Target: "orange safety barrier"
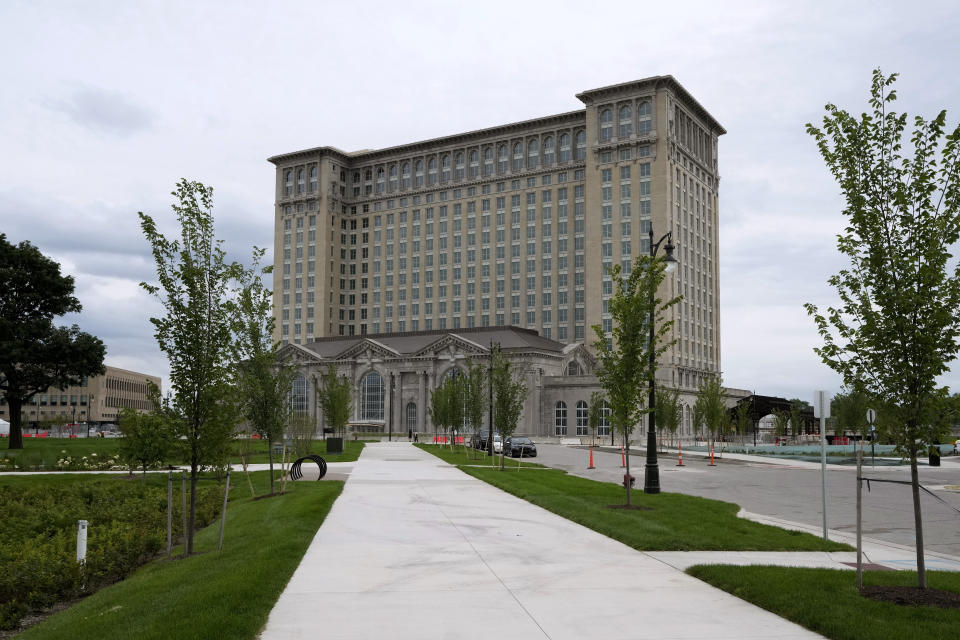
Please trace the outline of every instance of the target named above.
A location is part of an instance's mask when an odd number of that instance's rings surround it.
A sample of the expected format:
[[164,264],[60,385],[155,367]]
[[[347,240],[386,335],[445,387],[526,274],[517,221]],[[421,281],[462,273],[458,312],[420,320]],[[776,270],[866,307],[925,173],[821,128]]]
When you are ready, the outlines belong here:
[[625,468],[626,467],[625,458],[625,449],[623,445],[621,447],[621,468]]
[[593,469],[595,468],[593,458],[593,449],[592,445],[590,449],[589,460],[589,464],[587,468],[588,469]]
[[678,462],[676,466],[685,466],[682,459],[682,444],[678,442]]
[[710,461],[708,466],[716,466],[714,460],[714,448],[711,444],[710,457]]

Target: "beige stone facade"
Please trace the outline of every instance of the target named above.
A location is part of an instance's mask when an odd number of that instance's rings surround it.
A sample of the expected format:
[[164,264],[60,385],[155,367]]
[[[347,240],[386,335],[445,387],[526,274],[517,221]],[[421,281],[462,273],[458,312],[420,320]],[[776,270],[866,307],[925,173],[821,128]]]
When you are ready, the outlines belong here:
[[[45,393],[35,395],[21,410],[23,428],[37,423],[77,423],[82,422],[103,424],[117,422],[121,408],[127,407],[141,411],[152,410],[148,394],[150,383],[155,384],[159,390],[162,382],[159,377],[107,366],[103,375],[84,379],[80,385],[69,387],[63,390],[52,388]],[[0,395],[0,418],[10,421],[9,406]]]
[[676,346],[662,359],[659,376],[665,383],[692,391],[705,374],[721,370],[718,265],[718,137],[726,131],[672,76],[661,76],[581,92],[582,110],[389,148],[348,153],[332,147],[319,147],[272,157],[276,170],[274,305],[278,340],[300,346],[326,337],[511,326],[533,329],[543,337],[564,344],[588,344],[593,341],[592,325],[611,326],[607,306],[613,288],[606,270],[616,263],[628,267],[633,256],[649,252],[651,228],[655,240],[671,231],[680,268],[664,282],[664,292],[684,295],[674,312]]

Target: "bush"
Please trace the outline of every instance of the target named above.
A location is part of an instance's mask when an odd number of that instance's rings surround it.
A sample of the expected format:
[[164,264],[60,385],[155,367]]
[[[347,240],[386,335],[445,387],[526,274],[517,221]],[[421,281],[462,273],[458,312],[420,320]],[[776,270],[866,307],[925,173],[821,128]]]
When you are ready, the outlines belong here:
[[[0,629],[15,629],[23,616],[46,608],[60,601],[80,596],[122,579],[163,549],[166,541],[166,488],[118,479],[79,479],[74,483],[42,484],[25,488],[0,487],[0,503],[3,507],[3,516],[0,520],[0,579]],[[205,526],[217,517],[221,491],[215,486],[198,491],[197,526]],[[84,564],[76,563],[76,526],[80,518],[89,521],[87,556]],[[182,534],[181,517],[172,519],[175,538]],[[174,492],[174,513],[180,513],[179,492]]]

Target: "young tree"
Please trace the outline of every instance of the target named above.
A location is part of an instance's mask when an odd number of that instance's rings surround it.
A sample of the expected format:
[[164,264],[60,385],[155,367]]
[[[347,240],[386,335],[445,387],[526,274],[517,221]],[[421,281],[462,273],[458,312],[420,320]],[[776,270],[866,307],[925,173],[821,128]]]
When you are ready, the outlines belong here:
[[296,373],[293,367],[277,361],[277,344],[273,339],[274,318],[272,314],[271,292],[264,287],[261,276],[272,273],[272,265],[261,269],[259,265],[265,250],[254,247],[251,268],[242,270],[234,298],[226,301],[235,337],[234,348],[233,383],[236,387],[240,411],[252,429],[268,442],[268,458],[270,474],[269,494],[274,495],[273,442],[281,438],[290,413],[289,393]]
[[835,435],[842,436],[848,430],[856,434],[865,435],[868,427],[866,417],[870,403],[867,395],[861,392],[853,390],[848,390],[833,397],[831,404],[831,413],[834,419],[835,427]]
[[487,383],[488,374],[483,366],[467,360],[467,373],[463,382],[463,401],[466,421],[471,433],[477,433],[483,429],[483,418],[486,411],[488,402]]
[[[138,467],[142,469],[144,477],[148,468],[161,465],[167,461],[174,444],[174,437],[167,422],[160,412],[148,413],[139,413],[132,409],[122,408],[118,427],[123,436],[119,443],[120,456],[128,465],[132,474],[134,468]],[[154,405],[159,403],[158,395]]]
[[945,435],[940,411],[946,394],[936,381],[956,357],[960,346],[960,264],[951,259],[960,235],[960,126],[945,134],[946,110],[928,121],[916,116],[911,137],[904,141],[908,115],[889,110],[897,96],[892,87],[898,75],[885,76],[879,69],[873,73],[870,102],[872,113],[856,117],[828,103],[822,129],[807,124],[827,165],[845,195],[845,228],[838,238],[838,249],[851,263],[828,281],[838,292],[841,303],[822,314],[814,304],[805,305],[818,327],[824,346],[814,349],[825,363],[842,375],[846,386],[869,393],[896,413],[895,427],[887,434],[910,459],[919,588],[926,588],[917,458],[922,450]]
[[717,435],[722,435],[729,424],[729,416],[724,399],[721,375],[711,375],[705,377],[699,388],[697,398],[695,402],[695,412],[699,412],[710,436],[710,446],[714,445]]
[[682,419],[682,405],[680,401],[680,393],[679,389],[673,389],[661,388],[657,394],[657,425],[662,429],[666,429],[671,435],[671,447],[673,444],[675,435],[678,429]]
[[[522,378],[514,378],[511,369],[511,364],[502,351],[497,350],[494,355],[492,381],[494,400],[494,423],[495,429],[501,436],[505,444],[506,439],[512,436],[515,430],[522,411],[527,389],[525,383]],[[501,458],[501,470],[504,469],[505,449]]]
[[169,359],[172,394],[166,413],[177,436],[183,440],[190,466],[190,503],[187,536],[187,553],[192,554],[196,512],[196,486],[201,469],[225,464],[236,421],[234,388],[231,383],[234,348],[228,301],[232,284],[242,277],[242,267],[235,263],[228,263],[220,241],[215,239],[212,209],[212,189],[200,183],[181,180],[173,194],[179,202],[173,206],[181,235],[180,239],[170,240],[160,233],[153,219],[144,213],[139,213],[141,228],[151,246],[156,265],[158,284],[141,283],[141,287],[160,301],[165,311],[164,316],[151,319],[159,346]]
[[801,413],[806,403],[798,399],[790,399],[789,420],[793,438],[796,440],[801,434],[803,430]]
[[598,427],[602,424],[606,407],[606,402],[604,394],[598,390],[591,393],[588,414],[588,427],[591,433],[591,445],[593,445],[597,432]]
[[790,421],[790,416],[789,411],[773,410],[772,414],[773,418],[773,423],[775,435],[782,438],[787,432]]
[[[628,445],[630,435],[643,416],[656,408],[645,406],[645,397],[654,381],[659,357],[674,343],[667,340],[673,321],[666,319],[666,311],[681,299],[677,298],[665,301],[657,296],[658,289],[665,276],[665,264],[662,258],[640,255],[635,258],[632,271],[624,278],[619,264],[610,271],[614,287],[614,296],[608,305],[613,319],[612,338],[608,340],[600,324],[592,326],[597,338],[594,344],[599,360],[597,375],[609,401],[612,425]],[[626,446],[626,476],[630,475],[629,446]],[[630,505],[630,483],[626,482],[626,505]],[[653,340],[649,340],[651,320],[654,322]]]
[[7,241],[5,234],[0,233],[0,388],[10,408],[9,449],[23,449],[21,408],[36,395],[45,392],[51,387],[60,389],[79,384],[84,377],[102,374],[105,348],[100,339],[79,330],[76,325],[69,328],[54,326],[53,319],[67,313],[81,311],[81,305],[75,296],[73,277],[60,274],[60,265],[43,254],[26,240],[16,245]]
[[320,380],[314,379],[316,394],[324,416],[325,423],[337,433],[342,435],[349,420],[351,403],[352,387],[351,381],[347,377],[339,376],[335,367],[331,362],[326,373],[321,376]]

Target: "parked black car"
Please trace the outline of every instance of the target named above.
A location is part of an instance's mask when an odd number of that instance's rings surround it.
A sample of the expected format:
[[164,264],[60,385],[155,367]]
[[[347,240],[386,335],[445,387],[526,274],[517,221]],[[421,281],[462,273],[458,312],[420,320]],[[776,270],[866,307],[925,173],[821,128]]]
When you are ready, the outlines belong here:
[[473,447],[477,449],[482,450],[487,449],[487,439],[488,431],[482,431],[473,435],[472,440]]
[[537,453],[536,446],[530,438],[524,437],[512,437],[506,439],[503,445],[504,454],[513,457],[536,457]]

